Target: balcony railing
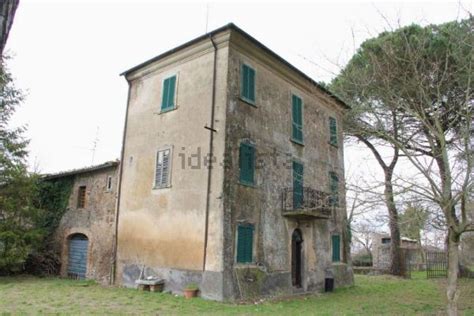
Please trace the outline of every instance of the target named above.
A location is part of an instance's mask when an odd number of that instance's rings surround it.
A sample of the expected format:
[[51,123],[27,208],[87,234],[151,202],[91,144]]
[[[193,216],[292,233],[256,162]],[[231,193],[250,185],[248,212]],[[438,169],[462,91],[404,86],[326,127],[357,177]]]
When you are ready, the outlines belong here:
[[331,217],[333,207],[331,201],[331,194],[308,187],[305,187],[299,190],[295,190],[292,188],[287,188],[283,189],[282,198],[282,215],[284,216],[304,219],[317,218],[327,219]]

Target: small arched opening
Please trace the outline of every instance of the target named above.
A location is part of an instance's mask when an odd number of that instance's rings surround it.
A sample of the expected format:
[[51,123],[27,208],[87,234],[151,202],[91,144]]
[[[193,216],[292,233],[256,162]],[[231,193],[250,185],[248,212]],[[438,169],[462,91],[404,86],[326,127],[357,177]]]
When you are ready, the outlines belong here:
[[68,276],[74,278],[79,279],[83,279],[86,277],[87,269],[88,245],[89,240],[86,235],[79,233],[68,236],[68,261],[67,272]]

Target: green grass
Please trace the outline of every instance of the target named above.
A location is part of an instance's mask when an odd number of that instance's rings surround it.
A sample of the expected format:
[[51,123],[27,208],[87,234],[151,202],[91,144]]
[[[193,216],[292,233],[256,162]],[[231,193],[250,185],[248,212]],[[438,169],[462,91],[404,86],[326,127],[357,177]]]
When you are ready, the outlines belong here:
[[[197,299],[189,300],[169,294],[144,292],[131,289],[102,287],[90,281],[77,281],[52,278],[19,277],[13,278],[0,278],[0,311],[4,314],[116,314],[158,314],[162,315],[205,314],[237,314],[241,315],[260,314],[287,315],[315,314],[320,315],[371,315],[375,314],[404,315],[420,314],[425,315],[435,315],[443,312],[445,304],[443,285],[444,280],[427,280],[423,273],[415,273],[410,281],[387,276],[356,276],[356,286],[339,289],[330,294],[318,294],[302,297],[274,300],[267,300],[258,304],[236,304],[222,303]],[[466,315],[474,315],[474,280],[460,280],[462,290],[460,307]]]

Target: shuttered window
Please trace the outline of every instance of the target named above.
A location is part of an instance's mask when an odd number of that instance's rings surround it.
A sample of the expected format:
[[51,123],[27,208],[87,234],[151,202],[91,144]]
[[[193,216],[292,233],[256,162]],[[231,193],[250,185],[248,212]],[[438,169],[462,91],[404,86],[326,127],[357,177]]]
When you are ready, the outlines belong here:
[[249,66],[244,64],[243,64],[241,68],[241,98],[246,101],[252,104],[255,104],[255,70]]
[[240,174],[240,182],[244,184],[255,185],[254,173],[255,175],[255,148],[253,145],[246,143],[241,143],[240,148],[239,156]]
[[339,205],[339,180],[337,174],[334,172],[329,172],[330,188],[331,195],[330,198],[330,206],[338,207]]
[[331,145],[337,146],[338,142],[337,137],[337,122],[335,118],[334,117],[330,117],[329,120],[329,125],[330,139],[329,141]]
[[302,107],[303,107],[302,103],[302,99],[297,96],[293,95],[292,96],[292,139],[297,142],[302,143],[303,143],[303,122]]
[[170,164],[171,156],[170,158],[171,150],[169,149],[165,149],[157,151],[156,161],[155,178],[155,182],[154,187],[159,188],[168,187],[170,178]]
[[237,252],[236,259],[238,263],[248,263],[252,262],[253,256],[253,240],[254,226],[250,224],[238,224],[237,239]]
[[334,262],[338,262],[342,261],[340,259],[340,235],[332,235],[332,261]]
[[172,77],[167,78],[163,81],[161,110],[164,111],[168,110],[176,108],[175,107],[175,100],[176,80],[176,76],[172,76]]

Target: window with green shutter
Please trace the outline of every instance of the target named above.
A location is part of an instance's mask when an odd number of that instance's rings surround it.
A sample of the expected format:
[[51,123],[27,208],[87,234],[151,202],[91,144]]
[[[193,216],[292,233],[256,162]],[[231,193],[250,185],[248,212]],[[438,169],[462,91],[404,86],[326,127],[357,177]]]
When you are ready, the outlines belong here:
[[238,224],[237,239],[237,252],[236,259],[238,263],[249,263],[253,261],[253,240],[254,226],[250,224]]
[[176,75],[170,77],[165,79],[163,82],[162,92],[162,96],[161,111],[165,111],[170,110],[175,108],[175,102],[176,80]]
[[242,64],[241,71],[241,98],[245,101],[250,103],[254,105],[255,103],[255,70],[249,66],[245,64]]
[[337,146],[338,142],[337,135],[337,122],[335,118],[334,117],[330,117],[329,119],[329,123],[330,139],[329,141],[331,145]]
[[239,156],[240,174],[240,182],[244,184],[251,185],[255,185],[254,173],[255,175],[255,147],[248,143],[241,143],[240,148]]
[[330,198],[330,206],[338,207],[339,205],[339,180],[337,174],[334,172],[329,172],[330,188],[331,195]]
[[340,259],[340,235],[332,235],[332,261],[334,262],[338,262],[342,261]]
[[292,95],[292,140],[293,140],[299,143],[303,143],[303,118],[302,109],[303,105],[302,103],[302,99],[295,95]]

